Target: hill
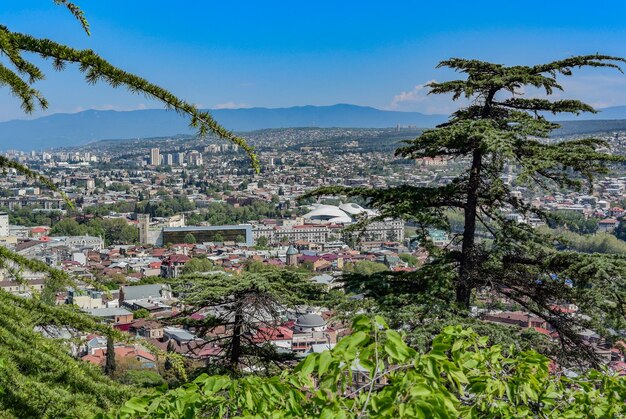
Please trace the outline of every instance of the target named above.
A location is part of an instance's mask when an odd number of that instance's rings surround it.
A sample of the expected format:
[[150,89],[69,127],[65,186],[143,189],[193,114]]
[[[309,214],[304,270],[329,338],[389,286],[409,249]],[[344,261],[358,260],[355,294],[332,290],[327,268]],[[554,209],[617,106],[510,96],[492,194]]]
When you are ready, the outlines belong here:
[[[31,120],[14,120],[0,123],[0,150],[14,149],[29,150],[38,150],[57,147],[78,145],[101,139],[142,138],[192,133],[185,119],[173,112],[164,110],[108,111],[90,110],[72,114],[56,114]],[[227,128],[234,131],[249,131],[270,128],[311,127],[327,128],[333,127],[384,128],[399,125],[414,125],[418,127],[431,127],[446,120],[445,115],[427,115],[415,112],[385,111],[369,107],[341,104],[330,106],[302,106],[286,108],[273,108],[221,109],[211,111],[214,117]]]
[[[16,149],[28,151],[79,145],[105,139],[151,138],[194,133],[187,125],[186,119],[171,111],[153,109],[130,111],[110,111],[91,110],[70,114],[55,114],[31,120],[16,120],[0,122],[0,150]],[[215,118],[229,130],[244,132],[274,128],[316,127],[323,128],[389,128],[397,125],[424,128],[432,127],[446,120],[446,115],[428,115],[416,112],[404,112],[380,110],[375,108],[345,104],[328,106],[301,106],[285,108],[255,108],[210,110]],[[562,129],[555,131],[556,136],[571,135],[626,130],[626,106],[602,109],[598,114],[585,114],[562,122]]]

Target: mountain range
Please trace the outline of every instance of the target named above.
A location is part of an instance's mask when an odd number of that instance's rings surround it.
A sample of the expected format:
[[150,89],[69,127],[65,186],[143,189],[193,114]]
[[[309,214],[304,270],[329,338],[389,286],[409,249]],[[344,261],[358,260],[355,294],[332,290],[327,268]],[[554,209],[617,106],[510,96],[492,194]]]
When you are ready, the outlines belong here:
[[[188,120],[172,111],[155,109],[130,111],[90,110],[71,114],[60,113],[29,120],[13,120],[0,123],[0,150],[16,149],[21,150],[37,150],[77,145],[104,139],[122,139],[159,137],[194,133],[187,125]],[[330,106],[300,106],[285,108],[260,108],[220,109],[210,110],[215,119],[228,129],[241,132],[272,128],[314,127],[327,128],[334,127],[357,128],[385,128],[411,125],[422,128],[432,127],[446,120],[448,115],[429,115],[416,112],[405,112],[381,110],[375,108],[345,104],[339,104]],[[573,128],[575,134],[580,130],[585,133],[602,131],[602,127],[607,125],[607,130],[626,129],[626,105],[603,109],[599,114],[587,114],[574,118],[575,122],[562,124],[568,134]],[[598,121],[609,120],[624,120],[617,123],[605,124]],[[591,125],[585,121],[594,121]]]

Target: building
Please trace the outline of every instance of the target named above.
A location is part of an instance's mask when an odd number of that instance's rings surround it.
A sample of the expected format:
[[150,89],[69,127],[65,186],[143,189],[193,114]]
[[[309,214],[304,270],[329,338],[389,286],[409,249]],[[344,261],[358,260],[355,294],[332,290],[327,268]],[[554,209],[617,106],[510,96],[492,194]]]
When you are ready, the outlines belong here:
[[151,148],[150,157],[150,163],[152,166],[156,166],[160,165],[161,157],[159,148]]
[[286,264],[289,266],[296,266],[298,262],[298,251],[295,247],[290,245],[286,253]]
[[138,225],[139,233],[139,242],[143,244],[150,244],[149,237],[149,232],[150,214],[137,214]]
[[166,157],[166,163],[168,166],[172,166],[174,163],[173,155],[171,154],[167,154]]
[[173,254],[166,258],[162,263],[160,267],[160,276],[167,278],[176,278],[182,274],[185,264],[192,259],[188,256],[180,254]]
[[139,240],[141,244],[163,245],[163,229],[169,227],[185,227],[185,218],[183,214],[179,215],[175,215],[167,218],[159,218],[152,221],[149,214],[137,214],[139,234]]
[[1,214],[0,212],[0,237],[7,237],[10,235],[9,228],[9,217],[8,213],[6,213],[2,212]]
[[115,325],[126,324],[130,324],[133,320],[133,313],[123,308],[111,307],[106,308],[100,308],[90,309],[84,310],[91,315],[99,318],[107,322]]
[[196,227],[173,227],[163,228],[161,236],[156,244],[161,246],[169,243],[174,244],[185,243],[185,236],[192,235],[197,243],[218,242],[222,243],[226,242],[239,243],[243,243],[247,246],[254,246],[252,230],[252,226],[248,224],[241,224],[239,225],[204,226]]
[[143,301],[158,302],[167,302],[172,300],[172,291],[168,284],[148,284],[146,285],[124,286],[120,289],[119,296],[119,306],[133,307],[134,303]]
[[307,313],[297,317],[293,327],[294,333],[292,337],[292,352],[299,354],[304,354],[310,352],[313,346],[318,345],[330,345],[336,343],[336,334],[329,331],[326,323],[320,315],[313,313]]

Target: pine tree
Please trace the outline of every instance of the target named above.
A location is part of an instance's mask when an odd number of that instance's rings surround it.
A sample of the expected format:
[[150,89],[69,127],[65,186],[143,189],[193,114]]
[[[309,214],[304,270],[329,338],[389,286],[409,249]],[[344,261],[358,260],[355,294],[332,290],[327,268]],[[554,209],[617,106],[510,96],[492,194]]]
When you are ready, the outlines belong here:
[[[424,246],[430,248],[431,260],[414,274],[387,276],[385,280],[361,279],[352,284],[360,289],[369,288],[370,295],[380,299],[394,295],[395,303],[405,302],[412,296],[423,305],[426,317],[437,317],[438,311],[431,304],[433,300],[439,300],[442,313],[458,310],[466,314],[476,290],[504,296],[548,321],[558,332],[564,347],[576,347],[592,358],[591,349],[583,343],[577,332],[587,327],[605,334],[609,328],[625,327],[626,293],[623,286],[626,264],[623,259],[607,255],[591,255],[556,250],[553,237],[540,233],[525,223],[518,223],[507,218],[508,213],[549,219],[545,212],[516,197],[511,186],[501,176],[510,169],[516,174],[515,184],[546,190],[565,188],[579,190],[592,188],[595,175],[608,173],[611,165],[624,161],[624,157],[611,154],[608,142],[593,138],[562,141],[551,140],[548,134],[559,125],[546,119],[543,114],[595,112],[592,107],[578,100],[549,100],[550,95],[562,88],[556,76],[570,76],[574,67],[606,67],[621,70],[617,63],[626,62],[623,58],[601,55],[574,57],[535,66],[507,66],[474,60],[450,59],[438,64],[467,75],[465,79],[429,84],[431,94],[452,94],[454,100],[464,97],[471,104],[454,113],[448,122],[426,131],[397,150],[396,155],[407,159],[444,158],[464,166],[464,171],[445,186],[416,187],[408,184],[381,190],[358,188],[329,187],[315,191],[316,195],[343,194],[367,198],[372,205],[380,210],[380,218],[396,217],[414,221],[420,228]],[[463,213],[463,232],[450,248],[441,251],[427,244],[428,227],[449,228],[445,213],[452,210]],[[581,316],[564,315],[557,306],[565,303],[577,304]],[[525,88],[542,90],[547,98],[527,98],[522,95]],[[479,242],[476,235],[478,225],[490,233],[492,240]],[[407,298],[397,300],[399,293]]]
[[[238,275],[222,274],[187,276],[181,278],[171,287],[188,309],[172,320],[176,323],[194,327],[198,336],[206,338],[207,344],[217,344],[221,349],[218,363],[229,371],[237,373],[241,370],[242,366],[255,367],[259,365],[279,365],[290,357],[281,353],[262,339],[258,341],[254,339],[254,334],[261,328],[272,329],[278,327],[285,321],[284,310],[288,308],[295,309],[296,305],[310,304],[323,298],[323,291],[318,285],[306,279],[300,274],[293,271],[266,268],[256,272],[244,272]],[[194,313],[203,313],[206,317],[199,321],[192,320],[189,316]]]
[[109,335],[107,338],[107,348],[104,368],[104,372],[106,376],[112,377],[116,370],[116,362],[114,342],[113,337]]
[[[111,381],[87,363],[73,359],[67,353],[66,347],[35,332],[34,328],[65,328],[76,334],[80,331],[98,332],[108,336],[107,372],[112,373],[114,366],[113,336],[122,340],[120,333],[106,326],[95,323],[90,317],[69,307],[54,307],[57,291],[75,283],[68,275],[43,263],[25,258],[0,245],[0,267],[21,283],[29,285],[23,276],[24,271],[45,273],[47,277],[45,287],[40,295],[34,293],[32,300],[16,297],[0,289],[0,410],[9,415],[35,417],[91,417],[128,397],[130,390]],[[79,50],[57,42],[14,31],[0,24],[0,51],[6,60],[0,64],[0,84],[17,97],[25,113],[32,113],[36,108],[47,109],[48,101],[33,85],[44,78],[44,72],[28,58],[31,54],[52,62],[55,70],[61,71],[69,65],[78,67],[89,84],[104,82],[115,88],[124,87],[131,91],[162,102],[167,108],[189,118],[191,126],[197,129],[199,137],[213,135],[236,144],[247,153],[254,168],[258,171],[258,162],[252,148],[242,139],[219,125],[210,115],[153,83],[114,66],[89,49]],[[17,162],[0,155],[0,170],[12,169],[57,191],[56,186],[47,178]],[[89,25],[81,9],[67,0],[53,0],[57,4],[65,6],[77,19],[89,36]],[[74,205],[66,198],[69,207]]]

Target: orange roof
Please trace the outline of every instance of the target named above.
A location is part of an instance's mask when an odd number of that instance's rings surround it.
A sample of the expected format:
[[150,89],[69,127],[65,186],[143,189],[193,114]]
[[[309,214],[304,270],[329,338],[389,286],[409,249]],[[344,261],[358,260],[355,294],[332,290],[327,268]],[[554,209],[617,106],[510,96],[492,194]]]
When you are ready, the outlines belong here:
[[[132,347],[128,347],[124,346],[122,347],[115,347],[115,356],[121,358],[134,357],[138,357],[146,359],[152,361],[156,361],[156,357],[151,353]],[[106,356],[106,352],[107,352],[105,348],[100,348],[94,350],[93,354],[89,354],[82,357],[83,360],[99,365],[102,365],[105,361]]]

